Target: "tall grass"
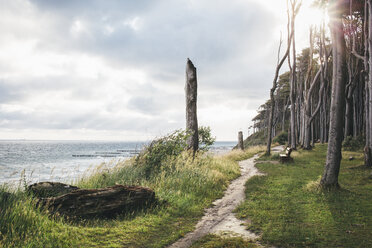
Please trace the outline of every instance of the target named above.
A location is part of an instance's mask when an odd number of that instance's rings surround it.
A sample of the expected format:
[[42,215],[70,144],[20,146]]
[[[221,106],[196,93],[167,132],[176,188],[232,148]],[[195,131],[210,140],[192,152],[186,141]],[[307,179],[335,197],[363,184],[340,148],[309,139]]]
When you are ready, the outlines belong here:
[[0,188],[0,247],[163,247],[175,241],[193,229],[198,220],[203,214],[204,208],[208,207],[217,198],[222,196],[230,181],[239,176],[240,172],[237,160],[252,156],[258,150],[251,150],[243,152],[234,152],[229,155],[221,157],[213,157],[204,153],[198,154],[194,157],[189,152],[183,152],[176,156],[163,157],[158,172],[146,176],[145,167],[138,165],[135,159],[118,163],[114,168],[109,170],[102,165],[93,172],[74,183],[81,188],[100,188],[117,184],[134,185],[140,185],[153,188],[160,203],[152,208],[133,213],[124,213],[113,219],[99,219],[77,222],[56,216],[52,216],[36,207],[35,200],[21,188],[13,191],[4,186]]
[[47,214],[36,207],[35,200],[30,197],[27,193],[21,190],[12,190],[5,186],[0,186],[0,247],[57,247],[52,244],[57,244],[63,247],[71,247],[77,244],[75,240],[68,237],[74,237],[74,233],[70,231],[60,233],[59,230],[64,229],[64,222],[59,218],[52,219],[48,218]]
[[259,145],[261,146],[251,146],[248,148],[244,150],[236,149],[233,150],[229,153],[223,156],[224,158],[235,161],[239,161],[247,159],[253,157],[253,155],[264,152],[266,148],[267,147],[263,146]]

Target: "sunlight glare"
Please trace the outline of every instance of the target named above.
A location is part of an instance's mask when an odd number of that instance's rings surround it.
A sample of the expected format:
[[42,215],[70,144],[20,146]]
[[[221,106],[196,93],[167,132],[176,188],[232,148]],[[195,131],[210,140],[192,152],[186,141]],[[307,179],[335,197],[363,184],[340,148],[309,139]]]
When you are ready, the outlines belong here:
[[308,29],[312,26],[317,26],[319,27],[322,23],[324,18],[325,25],[327,26],[329,21],[329,18],[327,12],[313,5],[314,0],[303,0],[301,8],[296,19],[297,25],[299,27]]

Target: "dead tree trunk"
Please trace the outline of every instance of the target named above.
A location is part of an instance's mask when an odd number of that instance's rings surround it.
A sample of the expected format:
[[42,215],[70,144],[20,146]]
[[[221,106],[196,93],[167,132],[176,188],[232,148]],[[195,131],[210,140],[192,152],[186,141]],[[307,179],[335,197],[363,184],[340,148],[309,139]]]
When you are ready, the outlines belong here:
[[192,149],[195,153],[199,147],[198,129],[197,112],[197,76],[196,69],[190,59],[187,59],[186,72],[186,84],[185,88],[186,94],[186,130],[191,133],[187,141],[188,149]]
[[243,132],[241,131],[239,131],[238,136],[238,147],[242,150],[244,150],[243,136]]
[[346,74],[347,70],[346,65],[346,58],[345,54],[346,46],[343,31],[342,14],[341,12],[343,0],[332,0],[330,3],[329,13],[330,17],[330,28],[332,37],[333,55],[333,71],[332,82],[333,80],[332,90],[330,114],[329,141],[328,146],[326,163],[324,172],[320,182],[320,185],[324,188],[330,188],[339,187],[338,180],[341,158],[342,156],[341,151],[343,131],[345,99],[345,88],[347,79]]

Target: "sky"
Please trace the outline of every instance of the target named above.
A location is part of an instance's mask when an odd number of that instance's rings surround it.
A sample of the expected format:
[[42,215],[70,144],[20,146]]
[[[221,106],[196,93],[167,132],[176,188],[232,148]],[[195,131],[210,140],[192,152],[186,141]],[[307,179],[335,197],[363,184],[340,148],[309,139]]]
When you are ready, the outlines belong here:
[[[198,120],[200,126],[210,126],[217,140],[236,140],[238,131],[242,130],[246,137],[252,119],[257,113],[257,108],[268,99],[277,59],[277,52],[281,33],[286,38],[286,0],[232,0],[227,2],[220,0],[92,0],[88,1],[78,0],[51,1],[45,0],[0,0],[0,139],[93,140],[119,140],[126,141],[149,140],[185,126],[185,98],[184,93],[186,61],[189,57],[197,68],[198,78]],[[312,0],[304,0],[298,19],[296,38],[298,50],[308,45],[308,26],[317,19],[317,11],[308,7]]]

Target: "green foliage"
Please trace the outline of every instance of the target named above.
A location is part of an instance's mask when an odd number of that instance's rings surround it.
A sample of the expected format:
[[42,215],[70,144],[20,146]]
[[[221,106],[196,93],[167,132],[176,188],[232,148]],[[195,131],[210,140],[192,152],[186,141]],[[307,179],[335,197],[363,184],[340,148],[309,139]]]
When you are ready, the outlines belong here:
[[351,136],[349,136],[345,138],[343,142],[343,149],[346,151],[355,151],[359,150],[363,148],[365,144],[364,136],[359,136],[355,138]]
[[267,141],[266,139],[265,130],[261,130],[251,135],[245,139],[243,143],[245,148],[252,146],[265,145]]
[[284,131],[285,132],[282,132],[275,137],[274,136],[273,142],[275,143],[279,143],[281,145],[287,144],[285,143],[288,142],[288,132]]
[[[298,150],[293,152],[294,162],[290,165],[274,164],[270,162],[257,164],[260,171],[264,172],[268,176],[256,176],[246,182],[246,194],[247,200],[238,207],[238,215],[242,218],[250,217],[251,223],[249,230],[262,233],[262,241],[279,247],[372,247],[372,207],[371,203],[372,193],[372,181],[369,177],[371,171],[360,166],[363,162],[363,154],[359,152],[343,152],[343,156],[339,178],[341,190],[326,192],[319,189],[319,181],[324,169],[327,146],[319,144],[311,151]],[[349,155],[355,157],[353,161],[348,160]]]
[[153,140],[149,145],[145,146],[143,150],[135,159],[135,165],[143,167],[144,177],[148,178],[154,173],[158,172],[163,162],[171,156],[177,156],[183,152],[187,147],[186,139],[190,136],[186,131],[181,130],[177,130],[172,133],[160,138]]
[[211,135],[211,129],[210,127],[206,127],[202,126],[198,128],[199,140],[199,150],[206,151],[210,150],[209,149],[214,143],[216,139],[216,138]]
[[[149,145],[145,146],[143,150],[135,159],[135,164],[144,168],[143,172],[145,177],[148,178],[154,174],[158,173],[161,167],[164,166],[164,162],[169,160],[170,157],[175,157],[179,155],[187,149],[187,139],[191,136],[190,132],[182,130],[177,130],[172,133],[160,138],[153,140]],[[199,151],[208,151],[211,145],[213,145],[215,138],[212,137],[210,127],[200,127],[198,131],[199,133],[199,141],[200,147]]]
[[284,131],[285,132],[282,132],[275,137],[274,136],[273,142],[276,143],[280,143],[278,144],[283,145],[287,143],[288,141],[288,132]]

